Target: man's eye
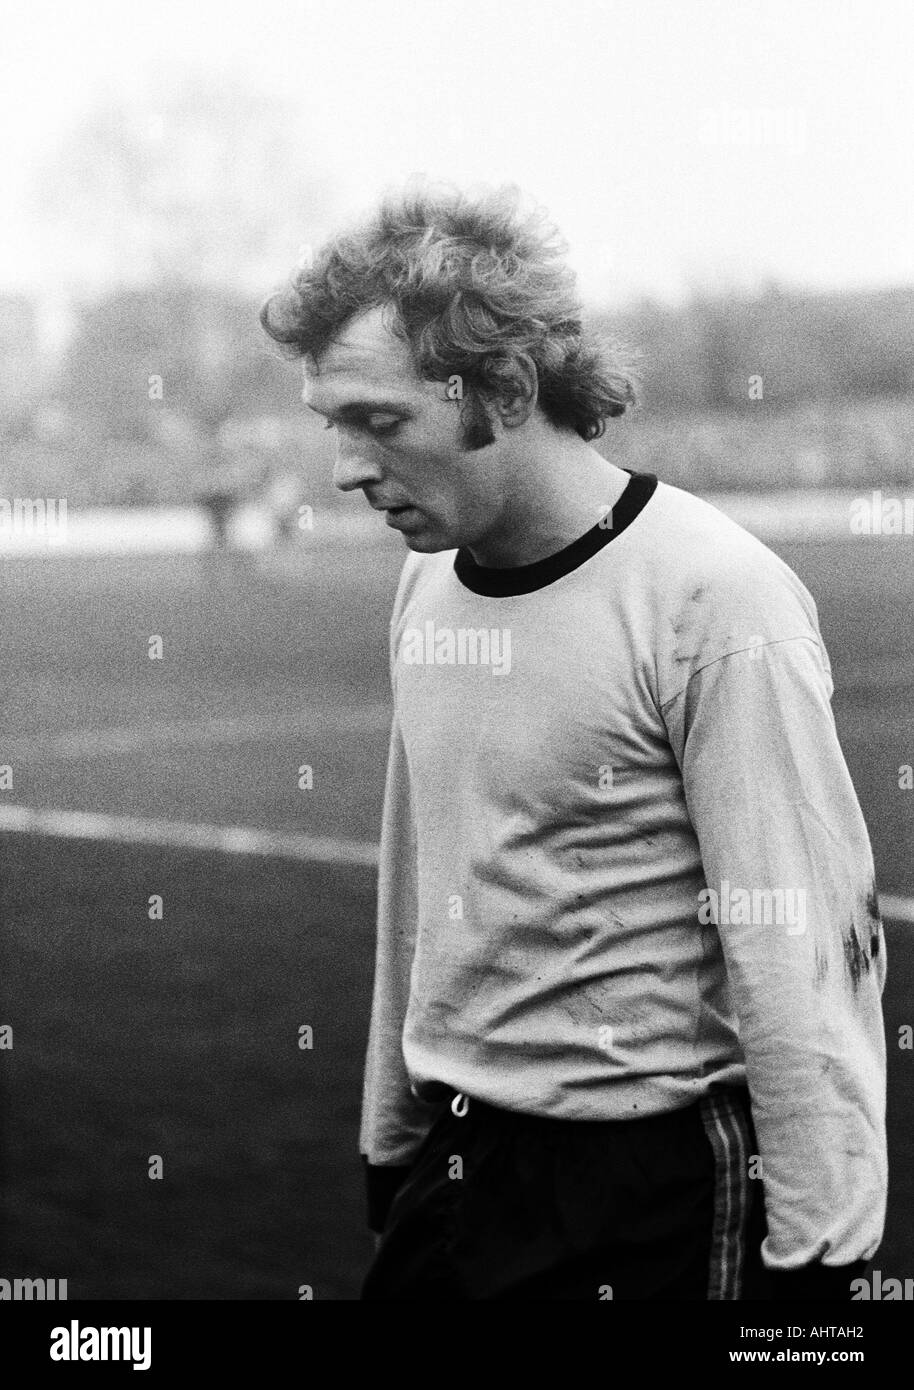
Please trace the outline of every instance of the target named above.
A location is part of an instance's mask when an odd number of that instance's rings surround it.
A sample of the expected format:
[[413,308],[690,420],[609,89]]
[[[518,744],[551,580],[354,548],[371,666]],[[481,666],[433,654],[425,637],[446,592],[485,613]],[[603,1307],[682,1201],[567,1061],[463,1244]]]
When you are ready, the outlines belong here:
[[[402,422],[401,418],[385,414],[376,414],[374,415],[366,416],[358,420],[354,419],[347,426],[344,422],[343,428],[363,429],[374,435],[381,436],[389,435],[396,431]],[[332,430],[338,427],[336,422],[330,420],[322,427],[326,430]]]
[[366,426],[370,432],[377,435],[386,435],[391,434],[397,429],[401,422],[399,418],[388,415],[375,415],[367,417]]

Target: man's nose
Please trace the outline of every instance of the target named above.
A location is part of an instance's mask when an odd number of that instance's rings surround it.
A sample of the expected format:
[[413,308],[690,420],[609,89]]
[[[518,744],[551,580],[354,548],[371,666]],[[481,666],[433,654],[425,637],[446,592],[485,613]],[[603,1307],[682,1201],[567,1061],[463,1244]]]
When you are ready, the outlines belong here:
[[352,491],[370,483],[379,481],[380,474],[365,448],[354,441],[350,442],[341,439],[338,443],[337,452],[333,472],[333,481],[336,488],[344,492]]

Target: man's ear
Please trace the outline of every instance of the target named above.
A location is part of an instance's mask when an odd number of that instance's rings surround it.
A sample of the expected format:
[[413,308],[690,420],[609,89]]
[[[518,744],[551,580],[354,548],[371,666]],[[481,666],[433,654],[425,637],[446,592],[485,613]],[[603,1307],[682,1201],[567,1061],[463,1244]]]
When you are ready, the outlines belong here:
[[504,429],[518,428],[529,420],[536,408],[538,397],[538,373],[534,362],[527,354],[521,353],[511,358],[501,373],[501,389],[493,401],[494,408]]

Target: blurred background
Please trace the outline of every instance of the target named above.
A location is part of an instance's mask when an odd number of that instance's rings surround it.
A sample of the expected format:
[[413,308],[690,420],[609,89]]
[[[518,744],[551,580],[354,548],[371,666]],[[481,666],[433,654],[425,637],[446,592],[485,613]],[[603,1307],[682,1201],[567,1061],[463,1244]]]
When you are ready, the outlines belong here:
[[0,89],[5,217],[0,233],[0,950],[0,1277],[67,1278],[70,1298],[354,1298],[368,1256],[356,1135],[373,954],[374,866],[388,731],[387,624],[404,545],[360,499],[333,492],[332,445],[299,405],[300,374],[261,333],[256,310],[330,231],[417,171],[465,185],[511,181],[549,209],[567,238],[590,321],[640,352],[641,403],[600,442],[607,457],[711,498],[783,555],[813,592],[835,672],[835,717],[873,840],[889,943],[888,1031],[893,1181],[887,1240],[875,1262],[887,1277],[914,1275],[910,1028],[914,911],[914,651],[912,619],[914,519],[914,100],[908,72],[914,21],[904,2],[732,5],[710,0],[483,4],[285,0],[222,6],[88,2],[69,12],[46,0],[5,17]]

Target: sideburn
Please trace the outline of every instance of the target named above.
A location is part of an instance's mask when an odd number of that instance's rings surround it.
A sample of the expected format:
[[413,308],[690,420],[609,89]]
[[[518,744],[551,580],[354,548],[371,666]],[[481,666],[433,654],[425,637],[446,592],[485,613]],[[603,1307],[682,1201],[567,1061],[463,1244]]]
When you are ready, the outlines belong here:
[[474,451],[492,444],[495,438],[491,423],[481,400],[475,391],[470,391],[463,400],[461,412],[462,438],[463,447],[466,452]]

